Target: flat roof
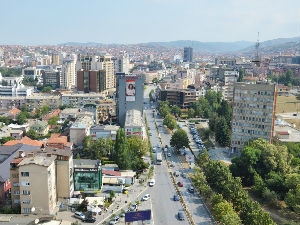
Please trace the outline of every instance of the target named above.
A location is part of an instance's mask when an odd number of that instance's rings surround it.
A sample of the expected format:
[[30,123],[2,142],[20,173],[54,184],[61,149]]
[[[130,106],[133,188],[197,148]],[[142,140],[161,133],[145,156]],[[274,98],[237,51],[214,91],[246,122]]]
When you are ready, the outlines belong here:
[[139,110],[133,109],[132,110],[128,110],[126,113],[125,127],[140,127],[144,126],[143,118],[141,112]]

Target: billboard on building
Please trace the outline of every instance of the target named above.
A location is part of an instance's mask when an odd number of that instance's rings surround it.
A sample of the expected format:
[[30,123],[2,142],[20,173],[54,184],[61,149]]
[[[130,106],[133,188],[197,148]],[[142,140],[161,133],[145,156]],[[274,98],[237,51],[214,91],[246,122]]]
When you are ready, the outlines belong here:
[[126,97],[126,101],[135,101],[135,96],[136,92],[135,85],[135,80],[126,80],[126,93],[125,91]]

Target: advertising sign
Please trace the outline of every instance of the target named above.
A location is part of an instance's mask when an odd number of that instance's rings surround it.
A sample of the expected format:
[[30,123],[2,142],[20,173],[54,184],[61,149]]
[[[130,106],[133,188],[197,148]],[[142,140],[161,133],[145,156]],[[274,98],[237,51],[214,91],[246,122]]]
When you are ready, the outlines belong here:
[[98,169],[94,168],[74,168],[74,172],[87,173],[97,173],[98,171]]
[[135,101],[135,96],[136,92],[135,85],[135,80],[126,80],[126,92],[125,90],[126,97],[126,101]]
[[151,210],[142,210],[144,211],[129,212],[125,213],[125,222],[128,223],[126,222],[142,221],[150,220],[151,218]]

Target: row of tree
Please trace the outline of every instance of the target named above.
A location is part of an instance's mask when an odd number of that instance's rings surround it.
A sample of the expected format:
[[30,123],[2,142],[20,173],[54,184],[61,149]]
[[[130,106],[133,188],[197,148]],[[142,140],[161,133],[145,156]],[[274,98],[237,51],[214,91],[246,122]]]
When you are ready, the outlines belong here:
[[[240,177],[244,185],[253,187],[252,189],[256,195],[274,206],[280,207],[279,200],[284,200],[288,207],[296,212],[300,213],[300,180],[299,165],[293,165],[293,160],[294,156],[289,151],[286,145],[276,144],[271,144],[267,141],[263,139],[258,139],[250,142],[244,147],[241,156],[233,158],[230,169],[234,176]],[[300,150],[298,149],[298,155]]]
[[212,203],[213,211],[216,220],[222,224],[227,225],[235,224],[237,225],[241,224],[250,225],[275,225],[274,221],[271,219],[269,214],[263,211],[258,203],[250,199],[247,191],[243,190],[241,179],[233,176],[228,166],[223,163],[224,162],[210,160],[208,153],[206,153],[197,155],[196,162],[199,168],[195,170],[195,174],[193,178],[193,183],[203,196]]
[[288,87],[295,86],[300,86],[300,82],[299,79],[295,78],[294,75],[293,71],[289,70],[287,72],[281,75],[277,76],[272,75],[268,75],[268,78],[272,80],[272,81],[280,84],[284,84],[286,86],[290,86]]
[[178,117],[181,115],[181,111],[179,107],[175,105],[173,105],[170,109],[169,104],[167,101],[161,101],[158,106],[158,110],[161,116],[164,118],[163,123],[166,126],[171,130],[173,130],[177,128],[177,122],[175,118],[175,116]]
[[142,157],[148,152],[149,148],[147,141],[138,136],[134,136],[127,138],[124,129],[120,128],[117,133],[116,140],[114,144],[111,139],[105,138],[100,138],[96,141],[92,141],[90,136],[85,136],[83,143],[84,148],[83,151],[85,158],[94,159],[102,159],[100,160],[108,159],[115,162],[119,167],[121,169],[132,169],[136,171],[142,171],[150,166],[146,163],[145,163]]

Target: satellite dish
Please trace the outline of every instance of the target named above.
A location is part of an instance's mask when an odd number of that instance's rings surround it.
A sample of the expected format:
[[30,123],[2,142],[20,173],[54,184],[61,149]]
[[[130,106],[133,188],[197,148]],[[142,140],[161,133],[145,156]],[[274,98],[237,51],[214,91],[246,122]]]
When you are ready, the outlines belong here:
[[31,210],[33,213],[35,211],[35,207],[32,207]]

